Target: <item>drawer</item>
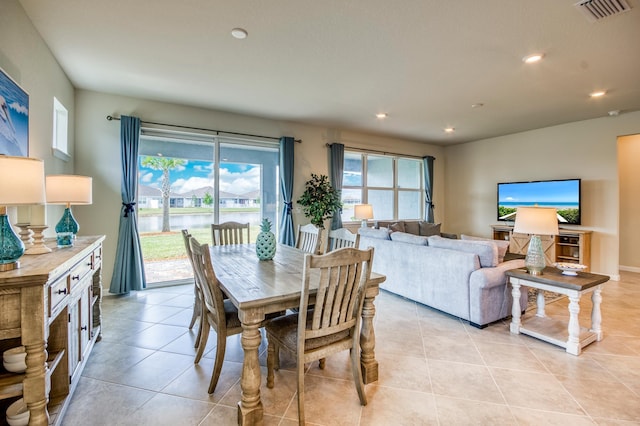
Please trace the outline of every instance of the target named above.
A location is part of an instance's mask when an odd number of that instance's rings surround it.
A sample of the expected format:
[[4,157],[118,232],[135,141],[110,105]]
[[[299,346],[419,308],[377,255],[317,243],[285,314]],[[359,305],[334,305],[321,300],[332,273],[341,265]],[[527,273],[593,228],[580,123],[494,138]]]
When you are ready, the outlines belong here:
[[93,266],[92,255],[89,255],[80,262],[70,271],[69,276],[69,280],[70,288],[73,289],[77,284],[81,282],[83,278],[93,270]]
[[70,292],[69,283],[66,276],[49,286],[49,316],[52,317],[56,311],[57,307],[67,298]]

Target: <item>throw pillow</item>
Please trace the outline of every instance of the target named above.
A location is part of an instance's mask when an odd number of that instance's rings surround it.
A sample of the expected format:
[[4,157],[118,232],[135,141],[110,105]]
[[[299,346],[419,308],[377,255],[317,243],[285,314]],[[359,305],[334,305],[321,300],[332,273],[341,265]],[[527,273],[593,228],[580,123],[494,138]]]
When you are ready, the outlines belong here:
[[419,222],[417,221],[406,221],[404,222],[405,232],[407,233],[415,235],[420,235],[420,231]]
[[403,221],[398,221],[400,222],[395,222],[389,225],[389,228],[388,228],[390,232],[405,232],[405,225]]
[[401,232],[393,232],[390,236],[392,241],[401,242],[418,245],[422,245],[426,246],[428,237],[424,236],[420,236],[409,233]]
[[432,247],[450,249],[472,253],[478,256],[481,267],[494,267],[498,265],[498,251],[496,245],[486,241],[474,241],[468,240],[443,238],[439,236],[430,236],[428,239],[428,245]]
[[498,250],[498,263],[502,263],[507,252],[509,247],[509,241],[489,239],[485,238],[466,235],[462,233],[461,238],[462,240],[483,241],[487,241],[491,243],[495,244]]
[[419,235],[424,236],[430,236],[437,235],[439,236],[441,231],[440,228],[441,228],[441,224],[435,224],[424,221],[420,221],[419,224]]
[[390,240],[389,232],[391,232],[386,228],[377,229],[371,228],[359,228],[358,231],[359,234],[364,237],[376,238],[377,239]]

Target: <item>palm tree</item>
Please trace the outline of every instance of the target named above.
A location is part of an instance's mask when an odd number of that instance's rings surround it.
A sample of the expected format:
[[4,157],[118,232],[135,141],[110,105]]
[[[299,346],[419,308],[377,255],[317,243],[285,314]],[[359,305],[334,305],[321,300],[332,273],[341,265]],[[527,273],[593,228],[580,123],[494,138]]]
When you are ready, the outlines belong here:
[[146,156],[141,161],[142,166],[157,170],[161,170],[163,174],[162,179],[161,192],[163,200],[162,207],[163,205],[162,232],[170,232],[169,212],[170,202],[170,170],[176,169],[178,167],[186,164],[186,160],[182,159],[163,157]]

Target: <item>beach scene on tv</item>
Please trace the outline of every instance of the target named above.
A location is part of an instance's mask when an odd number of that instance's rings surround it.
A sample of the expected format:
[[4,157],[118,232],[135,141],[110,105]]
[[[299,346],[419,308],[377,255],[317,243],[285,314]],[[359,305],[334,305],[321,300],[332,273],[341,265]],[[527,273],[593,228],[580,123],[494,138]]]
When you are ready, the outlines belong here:
[[498,183],[498,219],[504,221],[515,221],[517,207],[553,207],[557,209],[558,223],[563,224],[580,224],[580,179],[569,180],[502,183]]

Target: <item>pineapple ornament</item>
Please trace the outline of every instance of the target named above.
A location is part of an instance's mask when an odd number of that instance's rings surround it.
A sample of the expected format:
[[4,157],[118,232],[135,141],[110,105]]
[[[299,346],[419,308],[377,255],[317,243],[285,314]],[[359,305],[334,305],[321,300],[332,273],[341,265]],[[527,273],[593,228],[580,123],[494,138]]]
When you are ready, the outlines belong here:
[[261,227],[261,231],[258,235],[256,241],[256,253],[259,260],[271,260],[275,256],[276,250],[276,240],[275,236],[271,231],[271,222],[266,218],[262,220]]

